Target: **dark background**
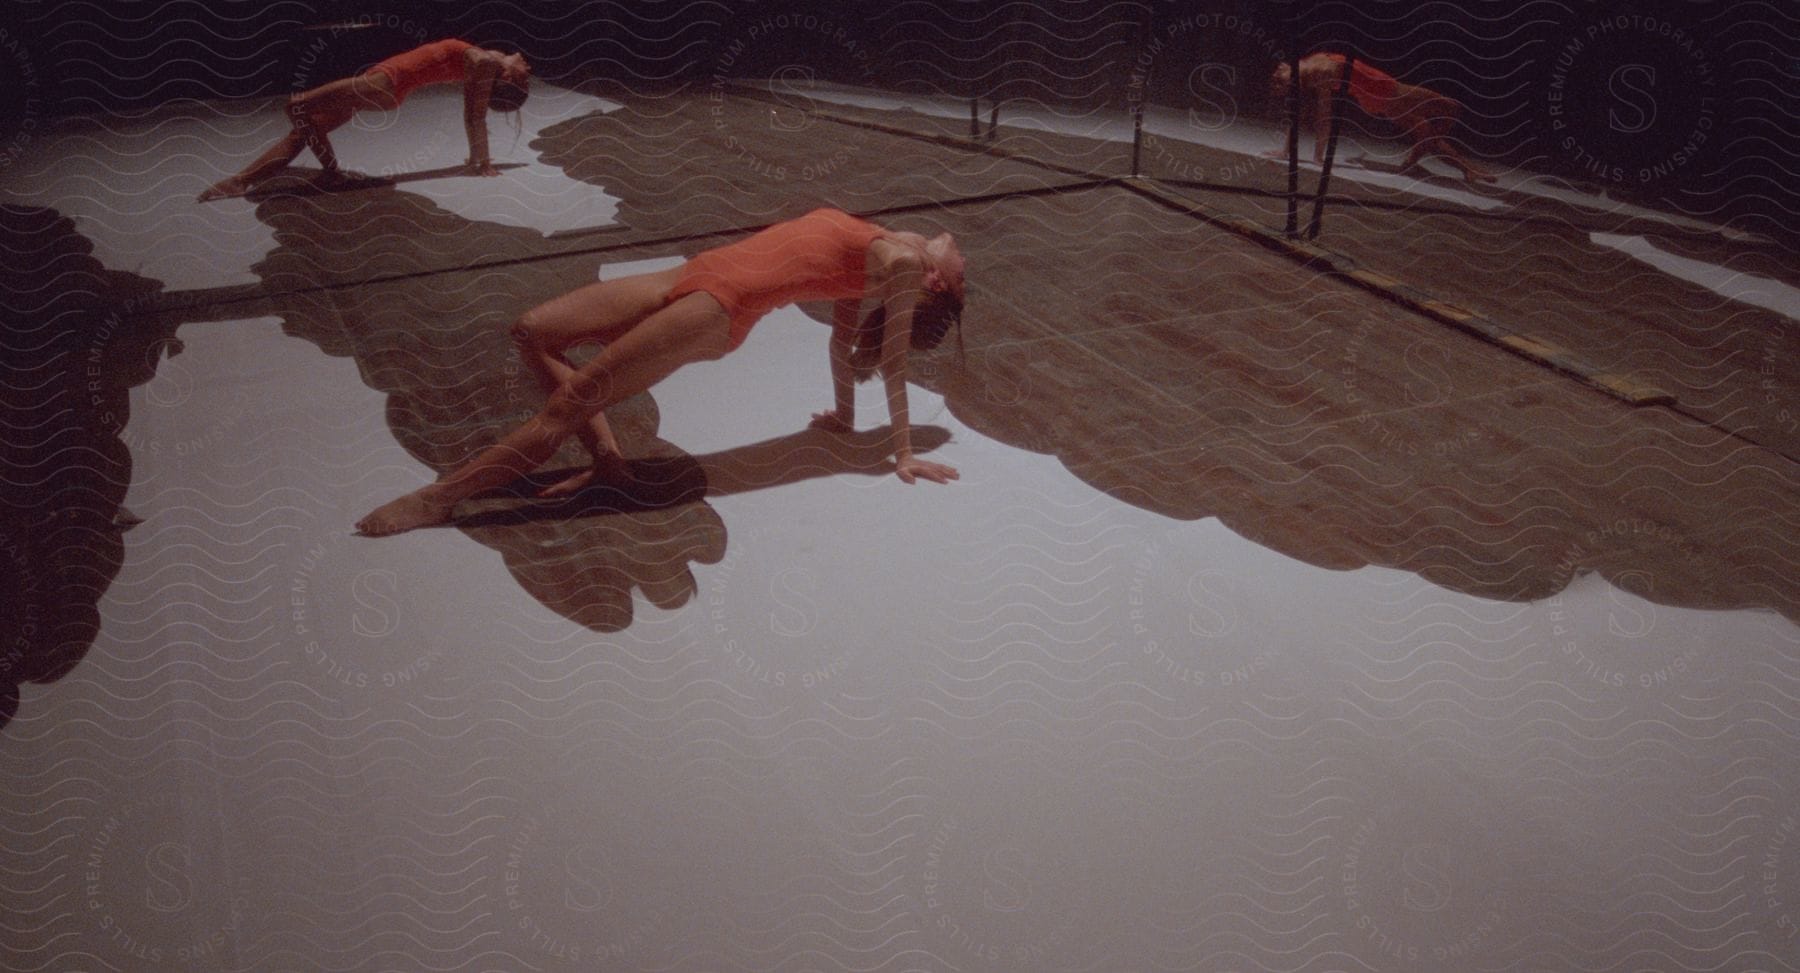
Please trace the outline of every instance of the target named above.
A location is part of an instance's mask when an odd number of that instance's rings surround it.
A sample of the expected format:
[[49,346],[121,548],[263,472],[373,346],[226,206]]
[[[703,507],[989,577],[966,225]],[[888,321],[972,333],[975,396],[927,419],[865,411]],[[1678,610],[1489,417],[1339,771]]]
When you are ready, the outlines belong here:
[[[1126,110],[1135,92],[1163,105],[1195,107],[1214,116],[1279,113],[1260,79],[1288,46],[1341,49],[1464,102],[1464,136],[1477,153],[1715,219],[1731,218],[1747,228],[1783,234],[1800,204],[1797,82],[1800,78],[1800,7],[1759,1],[1612,4],[1584,2],[1267,2],[902,0],[879,3],[765,3],[748,0],[602,0],[379,3],[320,0],[9,0],[0,27],[0,159],[9,140],[59,114],[128,111],[177,99],[266,96],[320,84],[426,39],[448,36],[525,51],[542,77],[604,93],[656,93],[703,88],[715,77],[803,76],[879,87],[1045,104],[1076,115]],[[1685,51],[1652,33],[1622,31],[1582,45],[1579,59],[1563,67],[1565,132],[1552,131],[1551,86],[1560,58],[1589,28],[1620,14],[1671,24],[1699,42]],[[1703,116],[1711,137],[1675,165],[1670,162]],[[1655,110],[1657,125],[1622,135],[1607,120],[1645,121]]]

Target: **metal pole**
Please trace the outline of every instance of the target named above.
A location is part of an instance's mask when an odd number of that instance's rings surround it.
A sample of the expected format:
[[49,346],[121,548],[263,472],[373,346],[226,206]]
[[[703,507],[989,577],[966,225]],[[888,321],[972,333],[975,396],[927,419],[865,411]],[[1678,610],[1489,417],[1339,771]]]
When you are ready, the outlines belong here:
[[1307,239],[1316,239],[1320,231],[1323,208],[1327,192],[1342,117],[1345,110],[1354,61],[1354,54],[1346,54],[1337,89],[1332,94],[1332,118],[1330,123],[1326,152],[1307,235]]
[[[1148,98],[1148,80],[1151,64],[1141,64],[1141,70],[1134,73],[1128,86],[1134,126],[1130,176],[1136,179],[1140,174],[1140,168],[1144,113]],[[1139,47],[1148,52],[1155,33],[1155,7],[1151,6],[1145,21],[1143,37]]]
[[987,136],[989,140],[995,139],[997,132],[997,123],[999,108],[997,101],[991,110]]
[[1298,226],[1297,203],[1299,168],[1300,60],[1297,44],[1297,30],[1290,29],[1289,41],[1291,46],[1290,65],[1291,81],[1288,98],[1289,128],[1289,164],[1286,220],[1285,233],[1290,238],[1297,236]]

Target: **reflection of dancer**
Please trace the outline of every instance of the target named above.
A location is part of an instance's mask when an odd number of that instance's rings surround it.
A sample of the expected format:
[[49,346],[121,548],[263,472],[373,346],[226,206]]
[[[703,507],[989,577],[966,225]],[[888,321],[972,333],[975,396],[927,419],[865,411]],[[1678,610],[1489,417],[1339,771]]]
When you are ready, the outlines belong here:
[[[802,300],[835,300],[829,348],[835,409],[814,415],[813,426],[840,434],[854,428],[854,383],[880,370],[885,384],[897,474],[908,484],[920,478],[942,483],[959,477],[955,468],[915,458],[911,453],[906,384],[906,350],[934,348],[960,317],[964,291],[964,261],[952,237],[890,231],[836,210],[821,209],[721,248],[699,254],[680,267],[588,285],[527,311],[512,328],[522,355],[550,393],[547,406],[526,423],[434,483],[385,504],[357,522],[364,534],[383,535],[444,522],[457,502],[525,475],[550,458],[567,437],[579,436],[594,459],[594,467],[548,488],[546,497],[574,492],[595,478],[615,478],[624,472],[603,409],[650,387],[687,363],[718,358],[739,346],[757,320],[776,307]],[[562,354],[567,348],[591,341],[605,345],[589,362],[574,368]],[[863,298],[878,302],[867,318],[857,321]]]
[[[1494,182],[1494,177],[1465,158],[1448,137],[1462,108],[1455,100],[1424,87],[1404,83],[1359,59],[1354,62],[1347,91],[1362,109],[1371,115],[1397,124],[1414,144],[1401,166],[1403,171],[1413,171],[1426,156],[1439,156],[1461,171],[1467,181]],[[1300,88],[1312,96],[1311,113],[1314,119],[1314,162],[1322,164],[1329,133],[1334,90],[1343,74],[1344,55],[1319,52],[1300,60]],[[1272,91],[1284,96],[1290,85],[1291,69],[1288,63],[1279,63],[1271,76]],[[1294,148],[1289,144],[1287,151],[1270,157],[1284,157]]]
[[396,109],[412,91],[423,85],[462,82],[464,87],[464,122],[470,150],[467,164],[483,176],[496,176],[488,151],[485,111],[516,111],[527,98],[530,70],[523,56],[482,49],[459,40],[449,39],[425,45],[386,59],[361,74],[290,96],[287,107],[293,130],[243,170],[200,193],[199,201],[243,194],[291,162],[303,148],[311,148],[327,173],[335,177],[339,166],[326,134],[347,122],[359,109]]

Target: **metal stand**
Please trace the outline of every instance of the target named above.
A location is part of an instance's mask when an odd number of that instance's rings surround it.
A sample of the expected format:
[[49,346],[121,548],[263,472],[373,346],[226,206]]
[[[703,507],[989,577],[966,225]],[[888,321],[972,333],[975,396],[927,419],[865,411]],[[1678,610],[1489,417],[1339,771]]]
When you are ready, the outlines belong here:
[[1290,238],[1296,237],[1298,230],[1297,200],[1299,169],[1300,75],[1300,56],[1298,52],[1296,30],[1290,29],[1290,87],[1288,95],[1289,135],[1289,166],[1285,233]]
[[[1133,138],[1130,168],[1130,178],[1140,177],[1140,171],[1144,115],[1149,95],[1149,79],[1151,64],[1142,64],[1141,69],[1132,74],[1127,89],[1129,96],[1129,105],[1133,118]],[[1154,37],[1156,24],[1155,7],[1151,6],[1148,12],[1140,42],[1140,49],[1148,50]]]
[[1326,196],[1342,119],[1347,103],[1347,95],[1354,63],[1354,54],[1346,54],[1338,85],[1332,95],[1332,116],[1321,176],[1315,197],[1313,211],[1307,233],[1307,239],[1316,239],[1320,232],[1322,213]]

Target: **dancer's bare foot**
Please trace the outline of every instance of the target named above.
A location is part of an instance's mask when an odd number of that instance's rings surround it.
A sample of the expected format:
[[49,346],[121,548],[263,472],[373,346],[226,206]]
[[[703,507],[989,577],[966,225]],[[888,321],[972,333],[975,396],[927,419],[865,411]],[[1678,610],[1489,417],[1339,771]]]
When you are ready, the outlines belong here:
[[356,523],[357,530],[367,536],[385,536],[445,522],[449,519],[454,505],[434,502],[423,496],[421,491],[414,491],[379,507]]
[[629,463],[622,457],[616,454],[608,454],[595,460],[592,467],[562,480],[540,491],[537,497],[546,499],[564,497],[578,493],[597,480],[603,483],[625,483],[634,480]]
[[206,202],[217,199],[244,195],[248,188],[239,177],[233,176],[220,181],[202,192],[196,198],[198,202]]

